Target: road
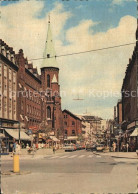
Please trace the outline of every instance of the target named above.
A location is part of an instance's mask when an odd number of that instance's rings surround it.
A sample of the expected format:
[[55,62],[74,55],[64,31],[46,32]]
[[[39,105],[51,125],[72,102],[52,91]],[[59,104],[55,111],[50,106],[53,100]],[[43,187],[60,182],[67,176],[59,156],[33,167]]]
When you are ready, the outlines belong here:
[[[82,194],[95,193],[125,193],[134,193],[137,188],[137,179],[136,181],[137,173],[137,161],[134,159],[119,159],[121,158],[114,159],[109,156],[104,156],[96,155],[91,152],[88,152],[84,150],[79,151],[71,152],[56,155],[50,155],[40,159],[25,159],[20,161],[20,167],[21,171],[31,171],[31,174],[21,175],[10,175],[2,176],[2,187],[4,194],[21,193],[33,194],[66,193]],[[8,171],[12,169],[12,161],[10,160],[8,161],[3,161],[2,166],[2,171]]]

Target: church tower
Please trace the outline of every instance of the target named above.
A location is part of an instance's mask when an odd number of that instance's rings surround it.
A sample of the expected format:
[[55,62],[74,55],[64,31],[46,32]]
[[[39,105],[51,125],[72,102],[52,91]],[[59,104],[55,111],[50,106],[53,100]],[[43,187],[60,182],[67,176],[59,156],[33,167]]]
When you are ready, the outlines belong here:
[[41,70],[41,76],[42,86],[42,90],[46,92],[46,109],[43,114],[43,118],[45,117],[49,127],[53,130],[54,134],[58,137],[60,136],[63,130],[63,122],[61,106],[60,88],[59,83],[59,68],[57,67],[58,65],[56,59],[56,54],[53,41],[51,28],[50,24],[50,20],[48,23],[48,30],[47,35],[43,57],[44,58],[42,63]]

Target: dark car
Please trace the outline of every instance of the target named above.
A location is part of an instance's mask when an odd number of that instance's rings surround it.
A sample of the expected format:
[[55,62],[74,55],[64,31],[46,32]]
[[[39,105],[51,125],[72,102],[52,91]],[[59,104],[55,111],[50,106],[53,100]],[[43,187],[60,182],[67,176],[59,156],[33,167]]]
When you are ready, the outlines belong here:
[[96,151],[96,144],[87,144],[86,146],[86,150],[89,151]]
[[93,144],[91,150],[92,151],[96,151],[97,149],[97,148],[96,144]]
[[86,144],[86,149],[87,151],[91,151],[92,147],[92,144]]

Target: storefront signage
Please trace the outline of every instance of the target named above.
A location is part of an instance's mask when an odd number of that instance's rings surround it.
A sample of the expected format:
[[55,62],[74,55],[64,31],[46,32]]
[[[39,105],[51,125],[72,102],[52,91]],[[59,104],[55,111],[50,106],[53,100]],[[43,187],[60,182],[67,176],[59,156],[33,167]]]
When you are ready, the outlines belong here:
[[2,122],[2,128],[14,128],[14,124],[12,123],[8,123],[4,122],[6,123]]
[[135,120],[134,122],[130,123],[127,127],[127,129],[129,129],[135,126],[136,124]]

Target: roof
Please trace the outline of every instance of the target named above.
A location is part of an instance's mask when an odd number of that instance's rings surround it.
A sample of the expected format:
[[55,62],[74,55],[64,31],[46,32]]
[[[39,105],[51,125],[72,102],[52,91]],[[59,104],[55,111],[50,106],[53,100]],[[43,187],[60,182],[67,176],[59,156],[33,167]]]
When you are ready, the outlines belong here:
[[74,114],[68,110],[64,109],[66,110],[63,110],[63,114],[65,112],[76,119],[80,120],[81,122],[81,119]]
[[93,116],[89,116],[86,115],[82,117],[86,120],[90,120],[88,121],[95,120],[93,121],[98,120],[102,120],[102,118],[97,117]]
[[50,21],[48,24],[48,27],[47,38],[46,40],[45,47],[43,55],[43,59],[44,58],[42,63],[41,68],[51,66],[51,67],[55,67],[57,66],[56,55],[56,54],[53,41],[51,29],[50,25]]

